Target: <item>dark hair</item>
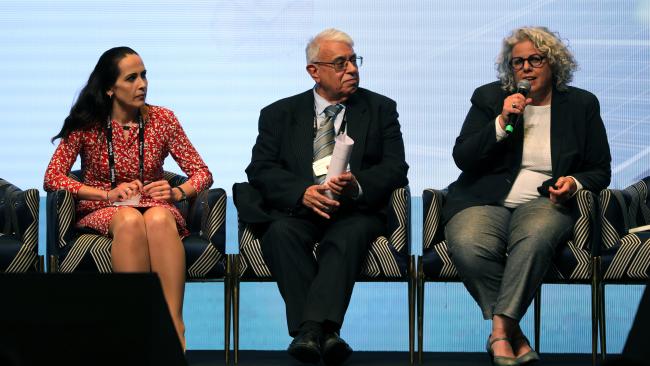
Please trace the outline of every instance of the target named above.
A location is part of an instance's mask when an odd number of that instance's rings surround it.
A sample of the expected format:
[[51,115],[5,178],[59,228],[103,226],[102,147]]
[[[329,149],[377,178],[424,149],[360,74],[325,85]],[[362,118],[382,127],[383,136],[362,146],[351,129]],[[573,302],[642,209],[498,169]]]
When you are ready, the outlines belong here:
[[89,77],[87,84],[83,87],[71,109],[69,115],[65,118],[64,123],[59,133],[52,138],[52,142],[59,138],[67,138],[72,131],[85,129],[93,125],[101,123],[108,118],[111,112],[112,105],[112,101],[106,92],[115,84],[120,72],[118,64],[125,56],[132,54],[138,55],[134,50],[128,47],[115,47],[104,52],[100,57],[95,67]]

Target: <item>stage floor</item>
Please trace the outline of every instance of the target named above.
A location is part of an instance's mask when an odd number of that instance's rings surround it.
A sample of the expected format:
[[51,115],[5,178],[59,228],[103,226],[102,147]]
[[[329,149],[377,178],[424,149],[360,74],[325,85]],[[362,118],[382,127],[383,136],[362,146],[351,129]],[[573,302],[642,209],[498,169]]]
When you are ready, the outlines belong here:
[[[423,353],[423,365],[450,366],[462,366],[491,365],[486,353]],[[308,365],[294,361],[285,351],[240,351],[238,365],[243,366],[303,366]],[[408,354],[403,352],[355,352],[343,366],[389,366],[400,365],[409,366]],[[591,365],[591,354],[541,354],[542,361],[535,365],[568,366],[586,366]],[[222,351],[187,351],[188,366],[211,366],[224,364],[224,355]],[[231,365],[235,365],[232,359],[233,354],[231,351]]]

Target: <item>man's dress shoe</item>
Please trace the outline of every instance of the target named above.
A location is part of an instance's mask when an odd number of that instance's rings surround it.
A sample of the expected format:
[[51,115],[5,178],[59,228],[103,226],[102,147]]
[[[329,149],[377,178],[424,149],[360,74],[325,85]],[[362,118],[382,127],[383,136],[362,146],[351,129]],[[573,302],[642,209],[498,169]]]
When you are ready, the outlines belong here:
[[313,330],[309,330],[307,331],[301,331],[292,341],[287,350],[290,355],[296,359],[304,363],[310,363],[314,364],[318,363],[321,357],[320,343],[321,333]]
[[350,356],[353,351],[349,345],[336,333],[332,332],[333,333],[326,333],[323,337],[321,348],[322,357],[325,364],[329,366],[335,366],[340,365]]

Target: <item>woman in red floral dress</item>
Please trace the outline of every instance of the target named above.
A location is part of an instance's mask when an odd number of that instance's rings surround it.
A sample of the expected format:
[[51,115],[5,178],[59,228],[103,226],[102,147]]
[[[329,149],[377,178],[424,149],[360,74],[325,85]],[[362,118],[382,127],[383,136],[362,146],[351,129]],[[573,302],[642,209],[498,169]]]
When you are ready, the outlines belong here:
[[[65,121],[61,130],[54,138],[61,140],[46,170],[44,185],[46,192],[65,188],[77,197],[77,226],[93,229],[113,239],[111,251],[113,272],[156,272],[159,276],[177,333],[185,350],[185,342],[182,310],[185,280],[185,256],[181,238],[188,234],[185,221],[173,203],[192,197],[212,184],[212,174],[190,142],[172,111],[145,103],[148,82],[143,61],[135,51],[127,47],[118,47],[106,51],[100,58]],[[173,189],[163,177],[163,161],[169,153],[189,177],[188,181]],[[67,176],[78,155],[81,156],[82,184]]]

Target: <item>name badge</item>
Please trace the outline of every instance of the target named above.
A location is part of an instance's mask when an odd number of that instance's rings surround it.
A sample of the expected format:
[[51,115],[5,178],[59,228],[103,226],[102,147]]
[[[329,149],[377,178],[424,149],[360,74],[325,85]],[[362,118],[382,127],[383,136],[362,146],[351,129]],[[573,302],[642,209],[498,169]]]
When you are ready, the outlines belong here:
[[313,170],[314,174],[316,177],[321,176],[327,174],[328,167],[330,163],[332,156],[330,155],[325,157],[324,157],[314,162],[313,163]]

